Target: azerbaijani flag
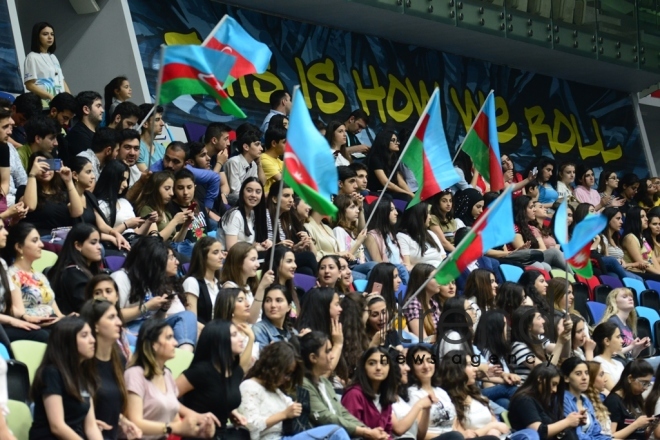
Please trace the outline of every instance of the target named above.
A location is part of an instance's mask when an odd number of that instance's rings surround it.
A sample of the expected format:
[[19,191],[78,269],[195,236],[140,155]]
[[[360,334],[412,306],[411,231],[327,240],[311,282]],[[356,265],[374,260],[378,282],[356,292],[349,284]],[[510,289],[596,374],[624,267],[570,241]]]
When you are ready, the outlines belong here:
[[471,128],[466,135],[461,149],[466,152],[472,160],[474,167],[490,185],[490,190],[497,192],[504,189],[504,181],[501,165],[499,144],[496,120],[495,101],[494,93],[491,91],[478,114]]
[[333,194],[338,194],[338,175],[331,148],[327,141],[314,126],[301,91],[297,86],[293,94],[292,110],[289,116],[289,124],[284,155],[283,180],[292,188],[294,192],[317,212],[325,215],[336,216],[337,209],[331,200]]
[[210,95],[217,100],[223,112],[239,118],[246,118],[245,114],[231,99],[223,89],[223,83],[217,78],[225,78],[235,63],[235,58],[222,52],[194,45],[163,46],[164,53],[161,73],[158,103],[167,104],[184,95]]
[[267,70],[272,54],[267,45],[256,40],[232,17],[225,15],[218,24],[204,41],[201,46],[230,54],[236,58],[236,62],[226,77],[221,78],[226,87],[237,78],[251,74],[258,73],[263,73]]
[[412,201],[408,204],[409,208],[427,199],[459,182],[460,178],[453,167],[444,131],[439,102],[439,89],[436,88],[419,120],[404,149],[401,160],[413,173],[420,187]]
[[565,199],[555,213],[555,226],[554,233],[558,243],[561,245],[564,256],[570,267],[579,275],[585,278],[591,278],[593,274],[590,258],[591,245],[595,236],[599,234],[605,227],[607,223],[607,218],[599,213],[591,214],[575,225],[572,234],[572,238],[568,241],[567,202]]
[[512,197],[513,185],[510,185],[481,215],[476,221],[474,226],[448,257],[438,268],[435,278],[439,284],[445,285],[459,277],[469,264],[475,261],[491,249],[511,242],[515,239]]

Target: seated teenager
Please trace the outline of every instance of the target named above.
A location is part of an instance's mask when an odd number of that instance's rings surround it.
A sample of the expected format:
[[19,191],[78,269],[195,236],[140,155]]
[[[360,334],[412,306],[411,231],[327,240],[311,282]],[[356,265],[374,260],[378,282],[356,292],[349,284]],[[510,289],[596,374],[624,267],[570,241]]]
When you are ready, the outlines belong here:
[[260,133],[252,131],[248,131],[241,136],[236,142],[240,147],[240,153],[230,158],[225,165],[225,170],[231,193],[227,197],[229,204],[234,204],[240,198],[239,194],[245,183],[247,178],[253,178],[259,181],[263,185],[265,181],[265,177],[260,158],[263,150],[261,144],[260,137]]
[[221,271],[226,254],[221,243],[214,238],[206,236],[200,239],[194,247],[191,261],[187,276],[183,282],[183,287],[187,300],[186,308],[196,314],[199,323],[204,325],[213,319],[213,312],[219,289],[219,282]]
[[200,414],[186,407],[177,400],[178,389],[170,370],[164,366],[167,361],[174,358],[177,341],[174,337],[172,328],[164,320],[154,319],[147,322],[141,327],[137,340],[135,352],[124,375],[128,395],[127,412],[128,419],[142,431],[144,440],[158,440],[173,434],[184,437],[201,438],[213,438],[216,428],[220,423],[213,413]]
[[265,195],[263,191],[263,187],[258,179],[253,177],[249,177],[244,180],[239,192],[236,206],[225,213],[222,219],[223,234],[219,234],[218,238],[225,246],[228,252],[238,242],[246,242],[250,244],[254,244],[257,251],[262,252],[268,250],[272,245],[272,241],[268,239]]
[[427,203],[423,202],[405,210],[399,224],[399,231],[396,237],[400,246],[403,263],[409,271],[418,263],[424,263],[432,265],[436,267],[445,259],[446,253],[440,241],[434,233],[428,230],[430,219]]
[[58,305],[63,314],[79,313],[85,301],[85,288],[90,279],[101,271],[101,248],[99,232],[91,225],[82,223],[74,226],[65,239],[62,250],[55,265],[49,272],[49,278],[57,299]]
[[293,326],[293,320],[290,314],[292,310],[293,301],[287,288],[283,286],[275,284],[270,286],[266,291],[263,303],[262,319],[254,325],[252,329],[255,335],[255,340],[261,349],[273,342],[280,341],[288,341],[297,333]]
[[414,193],[409,188],[402,174],[400,169],[397,169],[393,178],[388,183],[388,179],[394,170],[400,148],[400,143],[395,132],[390,130],[383,130],[376,135],[366,160],[369,171],[368,180],[368,187],[370,191],[375,192],[386,191],[391,197],[408,202],[414,197]]
[[86,369],[86,363],[95,356],[95,341],[90,327],[81,317],[67,317],[60,321],[52,330],[40,365],[35,374],[30,394],[35,404],[33,421],[29,435],[29,439],[50,438],[82,438],[92,440],[103,440],[102,434],[97,424],[92,396],[97,388],[96,378]]
[[178,253],[189,259],[192,255],[193,248],[196,242],[207,233],[208,218],[207,213],[205,208],[199,204],[195,198],[195,182],[193,174],[186,169],[182,169],[174,175],[174,196],[166,206],[167,211],[174,217],[181,212],[185,214],[189,211],[191,211],[192,220],[176,226],[175,232],[177,236],[186,233],[180,241],[174,241],[173,245]]

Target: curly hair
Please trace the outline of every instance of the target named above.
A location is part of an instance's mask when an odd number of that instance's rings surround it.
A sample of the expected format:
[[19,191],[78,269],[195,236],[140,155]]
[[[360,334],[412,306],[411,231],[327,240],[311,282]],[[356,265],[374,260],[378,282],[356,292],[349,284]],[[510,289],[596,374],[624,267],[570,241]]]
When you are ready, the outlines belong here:
[[[273,392],[279,389],[286,394],[297,386],[302,384],[304,370],[302,360],[291,343],[283,341],[279,341],[268,345],[261,351],[259,358],[245,376],[245,380],[253,378],[259,379],[268,391]],[[289,376],[289,379],[282,383],[282,378]],[[294,372],[289,371],[292,365],[295,365]]]
[[364,296],[354,293],[349,293],[342,299],[341,304],[342,312],[339,319],[342,326],[344,337],[344,343],[339,361],[335,370],[336,375],[347,383],[352,378],[362,353],[369,347],[369,339],[366,333],[366,329],[363,324],[362,317],[367,307],[367,303]]

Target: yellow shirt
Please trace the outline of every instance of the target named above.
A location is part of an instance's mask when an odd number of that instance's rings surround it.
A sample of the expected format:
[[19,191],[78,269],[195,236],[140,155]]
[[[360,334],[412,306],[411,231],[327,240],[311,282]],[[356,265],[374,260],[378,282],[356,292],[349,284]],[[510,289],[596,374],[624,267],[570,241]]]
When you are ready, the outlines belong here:
[[272,184],[278,182],[274,177],[275,176],[282,173],[283,169],[283,161],[278,158],[274,158],[267,154],[262,154],[260,158],[263,171],[264,171],[266,182],[264,189],[267,195]]

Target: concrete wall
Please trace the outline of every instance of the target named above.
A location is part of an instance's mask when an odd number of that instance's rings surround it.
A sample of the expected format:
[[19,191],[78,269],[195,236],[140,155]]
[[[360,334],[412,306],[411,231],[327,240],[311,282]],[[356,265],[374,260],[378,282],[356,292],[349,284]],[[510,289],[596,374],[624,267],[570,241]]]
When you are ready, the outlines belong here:
[[55,29],[57,44],[57,55],[62,67],[65,78],[73,94],[86,90],[95,90],[102,94],[104,86],[114,77],[124,75],[128,77],[133,90],[132,101],[139,105],[147,99],[143,69],[136,50],[135,36],[125,0],[98,0],[101,11],[93,14],[77,15],[68,0],[31,0],[27,1],[15,1],[25,53],[29,52],[32,26],[35,22],[48,21]]

